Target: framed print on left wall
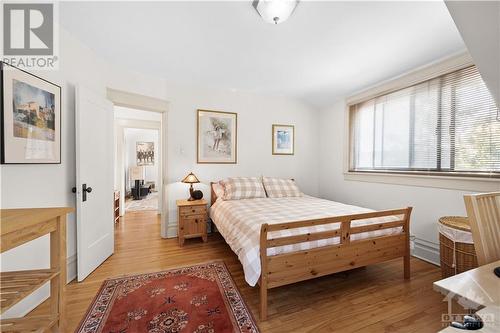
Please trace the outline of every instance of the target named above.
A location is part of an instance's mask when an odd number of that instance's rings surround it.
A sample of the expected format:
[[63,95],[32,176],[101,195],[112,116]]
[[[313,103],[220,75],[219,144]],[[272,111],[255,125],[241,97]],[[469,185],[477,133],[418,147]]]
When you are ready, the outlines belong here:
[[1,160],[1,164],[61,164],[61,87],[34,75],[2,62],[1,67],[1,99]]

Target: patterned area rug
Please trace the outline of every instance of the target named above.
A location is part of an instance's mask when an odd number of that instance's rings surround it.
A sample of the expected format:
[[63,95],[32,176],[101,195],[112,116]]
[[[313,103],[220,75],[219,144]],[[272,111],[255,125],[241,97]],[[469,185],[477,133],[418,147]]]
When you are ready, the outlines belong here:
[[153,192],[144,197],[140,200],[127,200],[125,203],[125,210],[128,211],[137,211],[154,210],[158,210],[158,192]]
[[157,272],[105,280],[76,332],[81,333],[95,332],[148,333],[185,332],[208,333],[235,332],[260,332],[249,310],[236,287],[224,263],[221,261]]

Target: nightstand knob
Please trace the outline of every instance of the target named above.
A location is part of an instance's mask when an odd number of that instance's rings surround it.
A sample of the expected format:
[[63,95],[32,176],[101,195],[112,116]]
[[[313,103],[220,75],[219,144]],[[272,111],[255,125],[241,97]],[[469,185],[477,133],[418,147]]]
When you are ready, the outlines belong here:
[[198,219],[195,219],[195,223],[198,223]]
[[194,213],[195,211],[193,208],[192,212]]

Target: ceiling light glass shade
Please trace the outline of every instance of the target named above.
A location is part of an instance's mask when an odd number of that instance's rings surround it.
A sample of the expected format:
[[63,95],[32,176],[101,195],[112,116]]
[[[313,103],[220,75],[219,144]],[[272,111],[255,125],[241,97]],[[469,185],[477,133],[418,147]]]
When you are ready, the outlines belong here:
[[259,14],[266,22],[274,24],[278,24],[283,22],[288,19],[295,9],[298,3],[298,0],[253,0],[253,6]]

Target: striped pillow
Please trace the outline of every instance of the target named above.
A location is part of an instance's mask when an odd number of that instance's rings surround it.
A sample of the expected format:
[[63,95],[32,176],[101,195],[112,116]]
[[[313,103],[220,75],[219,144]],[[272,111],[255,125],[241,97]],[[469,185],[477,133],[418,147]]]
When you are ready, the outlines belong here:
[[260,178],[254,177],[236,177],[232,178],[229,178],[221,182],[224,187],[224,200],[237,200],[242,199],[261,198],[265,198],[266,194]]
[[295,183],[295,181],[291,179],[287,179],[273,178],[263,177],[263,183],[268,197],[271,198],[294,197],[299,197],[303,196],[302,192],[299,189]]

